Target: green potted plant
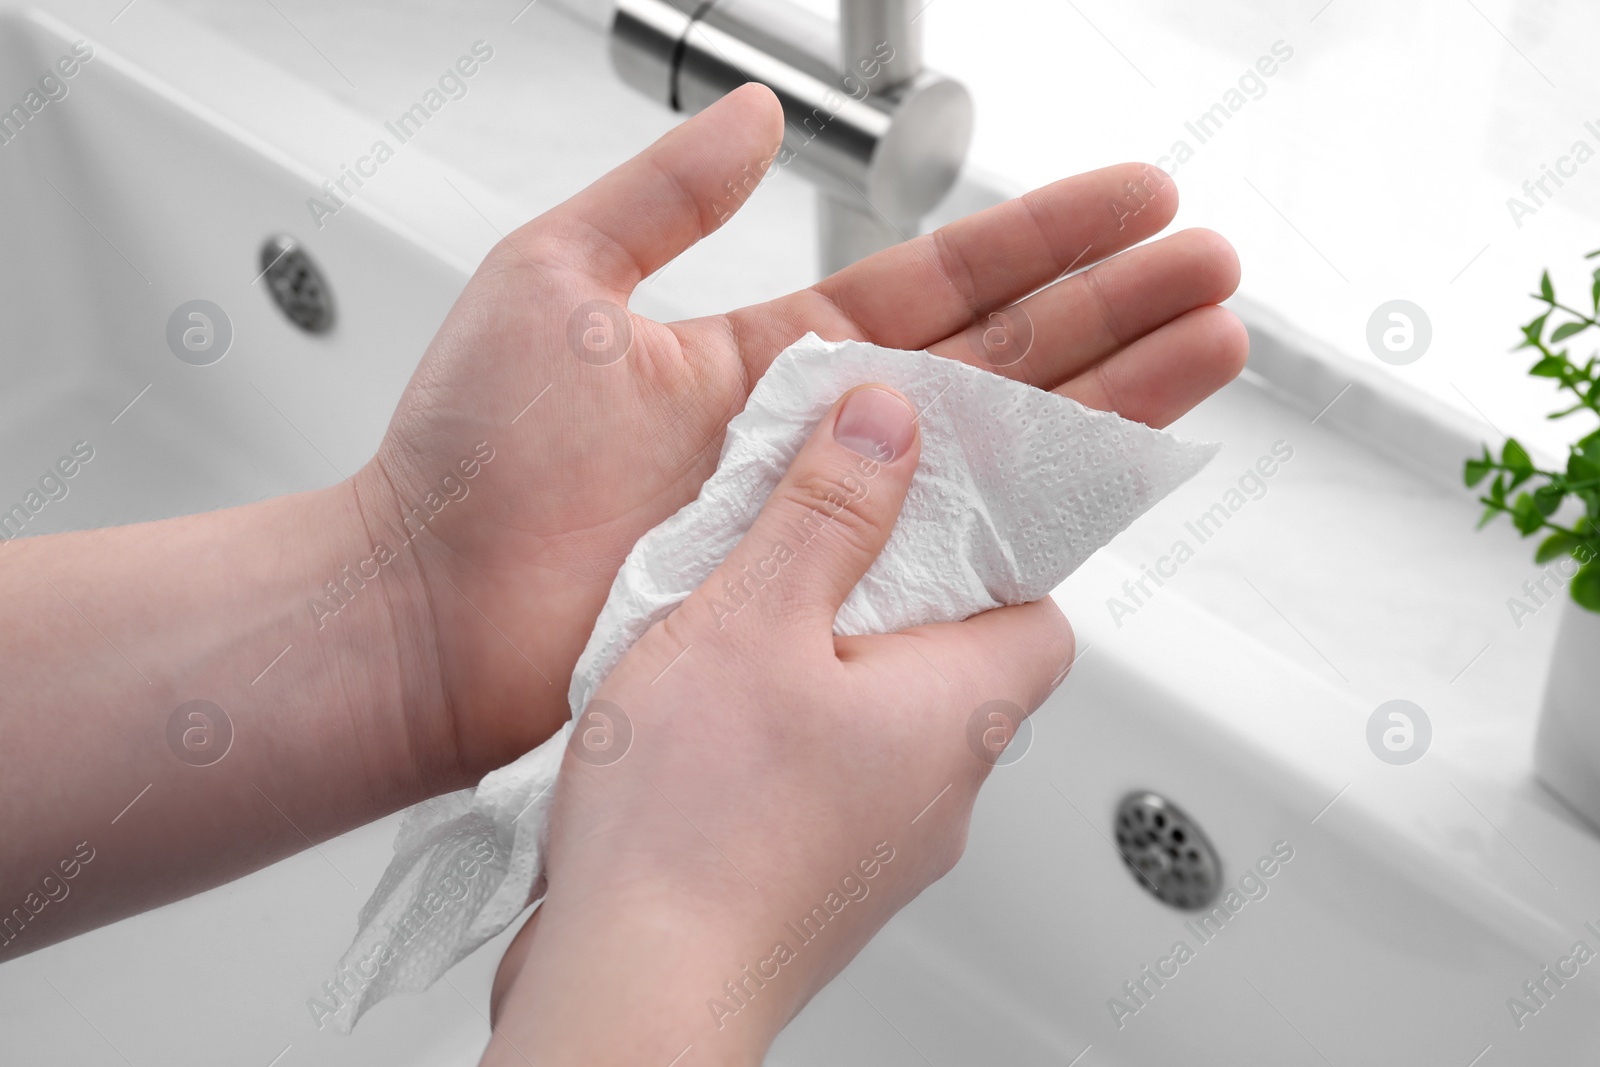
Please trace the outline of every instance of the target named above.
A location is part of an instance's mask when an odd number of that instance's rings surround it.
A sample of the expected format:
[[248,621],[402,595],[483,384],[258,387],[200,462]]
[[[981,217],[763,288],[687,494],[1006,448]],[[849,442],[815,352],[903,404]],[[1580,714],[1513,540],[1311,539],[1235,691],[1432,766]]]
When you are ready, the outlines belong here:
[[[1520,442],[1508,437],[1496,458],[1489,449],[1465,463],[1464,478],[1468,487],[1480,487],[1485,510],[1480,527],[1504,513],[1524,538],[1543,535],[1534,559],[1568,582],[1569,599],[1565,601],[1543,704],[1535,755],[1535,770],[1544,782],[1595,825],[1600,825],[1600,685],[1596,685],[1592,658],[1600,654],[1600,429],[1591,428],[1570,446],[1564,467],[1546,470],[1536,465]],[[1546,270],[1535,298],[1544,306],[1540,314],[1522,328],[1523,339],[1516,349],[1534,349],[1537,357],[1528,373],[1557,382],[1568,403],[1548,417],[1600,419],[1600,356],[1592,354],[1581,363],[1570,355],[1570,342],[1600,325],[1600,267],[1593,271],[1588,314],[1559,300]],[[1600,256],[1600,249],[1585,258]]]

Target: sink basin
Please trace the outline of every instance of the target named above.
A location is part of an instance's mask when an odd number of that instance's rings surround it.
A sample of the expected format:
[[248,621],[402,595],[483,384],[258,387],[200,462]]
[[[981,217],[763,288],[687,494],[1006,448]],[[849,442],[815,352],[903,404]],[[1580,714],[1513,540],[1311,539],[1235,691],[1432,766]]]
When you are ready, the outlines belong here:
[[[1370,710],[1241,634],[1171,600],[1131,637],[1075,603],[1081,662],[1035,718],[1033,739],[1021,759],[997,767],[978,802],[967,853],[954,872],[902,913],[780,1039],[772,1059],[781,1064],[1115,1064],[1268,1062],[1280,1065],[1587,1062],[1600,1036],[1600,963],[1582,967],[1542,1005],[1522,989],[1583,943],[1600,949],[1600,864],[1593,838],[1535,786],[1501,791],[1431,755],[1408,767],[1383,764],[1366,747],[1364,726]],[[1178,804],[1203,830],[1220,855],[1222,887],[1239,895],[1201,911],[1178,911],[1145,892],[1113,845],[1116,805],[1133,789],[1153,789]],[[1537,1011],[1514,1016],[1506,1001],[1514,996]]]
[[[121,33],[93,34],[92,55],[65,84],[68,93],[36,114],[0,150],[0,187],[8,204],[0,293],[8,334],[0,415],[7,448],[0,450],[0,484],[22,490],[77,440],[87,440],[96,452],[67,499],[44,508],[27,526],[30,533],[141,520],[218,507],[340,480],[369,456],[418,357],[476,259],[495,237],[479,220],[446,246],[386,215],[383,201],[404,195],[401,182],[425,183],[418,161],[397,157],[384,183],[318,226],[305,204],[323,178],[312,169],[322,144],[298,144],[298,158],[273,147],[271,111],[326,114],[326,102],[296,97],[294,83],[259,72],[285,91],[197,105],[128,60],[118,38],[132,37],[144,63],[173,65],[200,80],[225,71],[229,84],[247,85],[233,55],[154,7],[128,16]],[[286,234],[325,271],[336,302],[337,324],[324,336],[303,335],[273,304],[257,256],[265,239]],[[42,12],[0,7],[0,53],[5,71],[44,74],[88,32]],[[226,352],[208,366],[194,366],[175,357],[166,337],[169,316],[193,299],[219,306],[233,335]],[[318,123],[318,137],[338,143],[339,122]],[[362,143],[370,142],[368,123],[348,115]],[[178,60],[183,44],[206,45]]]
[[[1532,718],[1547,629],[1505,632],[1500,605],[1529,571],[1502,543],[1471,534],[1470,505],[1314,417],[1303,403],[1250,374],[1179,425],[1180,432],[1225,442],[1220,460],[1088,564],[1056,593],[1079,629],[1080,663],[1036,719],[1024,756],[997,769],[978,805],[965,861],[896,919],[781,1037],[770,1060],[781,1065],[1270,1063],[1277,1064],[1579,1064],[1600,1043],[1600,963],[1572,964],[1575,942],[1600,951],[1600,843],[1527,774]],[[9,106],[85,39],[94,53],[0,150],[0,304],[8,339],[0,359],[0,507],[19,501],[60,456],[86,441],[94,454],[69,487],[9,531],[31,534],[165,517],[332,483],[367,459],[419,355],[475,263],[500,233],[555,201],[561,181],[510,198],[408,146],[320,226],[306,200],[372,143],[382,123],[151,0],[118,13],[90,3],[0,4],[0,105]],[[507,933],[457,967],[432,991],[377,1006],[350,1037],[318,1030],[309,1007],[391,855],[392,817],[208,893],[0,965],[0,1021],[6,1060],[34,1064],[474,1064],[487,1038],[487,988]],[[811,192],[780,174],[729,228],[648,284],[635,304],[651,314],[690,313],[807,280]],[[1176,910],[1145,891],[1112,846],[1116,805],[1132,790],[1152,790],[1182,808],[1209,838],[1238,907],[1223,918]],[[1275,486],[1130,618],[1106,605],[1280,433],[1303,455]],[[610,163],[548,136],[559,124],[617,123],[607,149],[620,157],[668,120],[647,110],[618,119],[596,68],[594,94],[563,92],[564,114],[529,115],[568,185]],[[259,249],[289,236],[326,277],[337,318],[327,333],[303,333],[270,300]],[[1377,759],[1365,740],[1373,707],[1396,694],[1414,694],[1434,712],[1434,750],[1405,767]],[[538,4],[519,15],[525,83],[545,92],[582,31]],[[232,339],[220,358],[182,358],[168,334],[194,300],[220,308]],[[1396,525],[1355,506],[1376,496],[1405,519]],[[1282,344],[1253,317],[1258,352]],[[972,207],[994,193],[963,187]],[[1547,975],[1578,966],[1559,987]]]

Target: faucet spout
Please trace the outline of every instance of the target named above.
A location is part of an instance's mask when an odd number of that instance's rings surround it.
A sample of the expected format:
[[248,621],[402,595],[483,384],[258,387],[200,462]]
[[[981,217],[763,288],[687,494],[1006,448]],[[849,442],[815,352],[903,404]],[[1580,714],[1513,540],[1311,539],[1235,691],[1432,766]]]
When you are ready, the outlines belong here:
[[819,186],[821,269],[827,273],[919,232],[921,220],[954,185],[971,139],[973,103],[963,84],[923,67],[920,25],[908,0],[843,0],[838,24],[782,0],[619,0],[611,31],[611,58],[622,80],[676,111],[695,113],[749,80],[768,84],[782,103],[787,131],[776,164],[793,168]]

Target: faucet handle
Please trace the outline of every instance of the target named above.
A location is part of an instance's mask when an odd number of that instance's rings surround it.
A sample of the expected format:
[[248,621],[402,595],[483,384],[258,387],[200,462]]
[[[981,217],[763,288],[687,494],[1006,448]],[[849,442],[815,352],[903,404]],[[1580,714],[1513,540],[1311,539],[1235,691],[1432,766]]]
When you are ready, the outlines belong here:
[[924,68],[916,0],[842,0],[839,25],[788,0],[619,0],[611,31],[611,60],[622,80],[676,111],[694,114],[748,81],[759,81],[775,91],[785,113],[785,140],[775,163],[801,171],[824,192],[824,264],[829,270],[916,232],[920,220],[954,185],[972,136],[972,98],[962,83]]

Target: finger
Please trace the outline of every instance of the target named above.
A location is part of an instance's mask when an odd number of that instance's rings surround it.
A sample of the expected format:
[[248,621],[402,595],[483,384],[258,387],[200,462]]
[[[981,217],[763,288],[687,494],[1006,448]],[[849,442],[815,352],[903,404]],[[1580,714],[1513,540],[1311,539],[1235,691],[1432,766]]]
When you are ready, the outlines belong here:
[[690,619],[712,617],[719,629],[754,605],[756,617],[785,626],[816,626],[818,635],[829,634],[840,606],[877,557],[897,519],[919,457],[920,442],[916,413],[900,394],[884,386],[864,386],[853,390],[832,408],[798,454],[739,545],[689,600]]
[[836,639],[841,659],[848,661],[868,660],[879,655],[906,657],[908,640],[913,644],[910,650],[929,671],[940,674],[939,689],[952,686],[966,698],[953,701],[936,701],[964,720],[983,704],[998,700],[1018,705],[1026,715],[1037,709],[1064,678],[1075,656],[1075,638],[1070,624],[1050,596],[1032,603],[991,609],[962,621],[922,626],[897,634]]
[[1172,218],[1177,206],[1176,186],[1167,175],[1149,164],[1124,164],[1061,180],[864,259],[806,290],[735,314],[741,335],[777,345],[751,345],[757,375],[783,346],[807,328],[831,338],[852,337],[891,347],[919,350],[958,332],[990,311],[1007,305],[1070,271],[1085,267],[1159,232]]
[[1053,389],[1098,362],[1196,308],[1216,304],[1230,297],[1239,283],[1239,261],[1231,245],[1216,232],[1195,228],[1127,251],[1091,269],[1057,283],[974,324],[928,349],[934,354],[960,360],[1042,388]]
[[507,239],[518,248],[537,248],[543,257],[570,256],[570,264],[600,285],[625,297],[638,283],[716,229],[743,205],[772,161],[782,140],[782,110],[773,92],[758,83],[747,83],[664,135],[650,147],[555,208],[517,230]]
[[1053,391],[1093,408],[1117,412],[1124,417],[1159,429],[1169,424],[1239,375],[1248,355],[1248,334],[1239,319],[1225,308],[1210,306],[1193,310],[1089,368]]

